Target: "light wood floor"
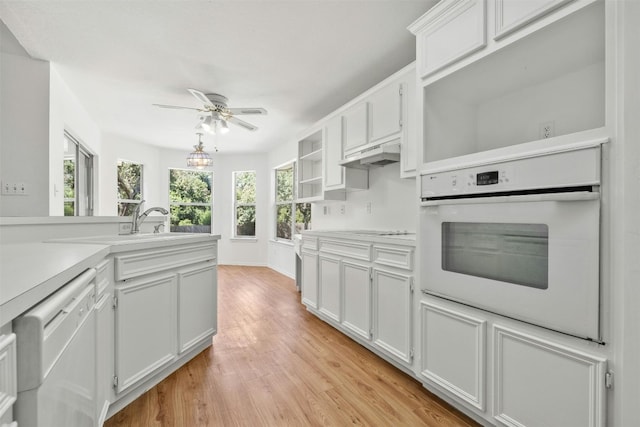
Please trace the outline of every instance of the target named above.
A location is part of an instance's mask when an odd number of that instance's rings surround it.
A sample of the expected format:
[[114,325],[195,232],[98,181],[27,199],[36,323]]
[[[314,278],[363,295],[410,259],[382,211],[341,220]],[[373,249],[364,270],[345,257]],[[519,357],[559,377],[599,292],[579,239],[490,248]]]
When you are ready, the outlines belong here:
[[110,419],[104,426],[180,426],[340,426],[351,425],[384,426],[475,426],[475,423],[424,389],[421,384],[307,312],[301,303],[292,280],[267,268],[253,267],[219,266],[219,332],[213,339],[213,345]]

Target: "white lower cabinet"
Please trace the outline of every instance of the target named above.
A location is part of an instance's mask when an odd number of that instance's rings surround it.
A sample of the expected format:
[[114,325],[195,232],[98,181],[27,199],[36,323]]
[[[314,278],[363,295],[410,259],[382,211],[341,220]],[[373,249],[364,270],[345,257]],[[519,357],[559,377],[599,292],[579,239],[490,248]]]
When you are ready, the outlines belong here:
[[114,349],[114,321],[113,294],[110,292],[105,292],[95,304],[96,316],[96,377],[97,391],[96,395],[97,409],[97,418],[101,423],[105,420],[110,401],[111,389],[113,383]]
[[357,263],[343,260],[341,266],[341,277],[343,296],[342,294],[343,308],[342,325],[355,334],[366,340],[370,340],[372,332],[371,327],[371,267]]
[[451,398],[486,420],[499,426],[520,427],[544,427],[548,426],[577,427],[598,427],[606,425],[605,415],[607,360],[591,350],[598,345],[537,328],[468,307],[431,297],[423,297],[420,306],[421,332],[421,356],[420,373],[427,388],[443,391]]
[[496,325],[493,329],[494,349],[494,417],[499,424],[507,426],[536,426],[593,427],[605,425],[605,390],[606,359],[508,328]]
[[413,303],[413,277],[406,275],[380,269],[374,267],[373,272],[373,343],[399,361],[410,364],[413,358],[412,335],[413,312],[412,307]]
[[205,262],[179,271],[178,276],[178,330],[179,354],[187,351],[208,337],[216,333],[217,323],[217,265],[212,262]]
[[303,250],[301,253],[302,273],[301,296],[301,300],[303,304],[312,309],[318,309],[318,256],[317,252],[310,252]]
[[130,281],[123,285],[116,286],[117,308],[115,314],[115,380],[116,392],[120,393],[171,362],[177,354],[176,335],[176,316],[177,312],[176,297],[177,277],[175,273],[164,273]]
[[318,308],[320,312],[335,321],[340,323],[341,303],[340,259],[333,257],[329,257],[320,255],[318,259],[319,283],[319,300]]
[[12,420],[12,408],[17,398],[17,376],[16,343],[16,335],[13,333],[5,335],[0,335],[0,424],[5,423],[10,423]]
[[485,373],[486,320],[464,314],[438,305],[422,301],[420,307],[420,313],[422,337],[421,356],[421,374],[459,398],[481,411],[485,411],[486,386]]

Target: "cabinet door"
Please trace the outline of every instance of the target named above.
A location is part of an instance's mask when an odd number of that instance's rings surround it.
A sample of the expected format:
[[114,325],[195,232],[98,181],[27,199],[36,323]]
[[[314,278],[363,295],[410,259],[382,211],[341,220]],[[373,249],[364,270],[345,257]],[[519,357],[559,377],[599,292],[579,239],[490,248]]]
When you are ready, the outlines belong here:
[[114,373],[114,355],[113,351],[114,345],[114,323],[113,294],[107,291],[96,303],[96,375],[97,393],[96,397],[97,407],[97,412],[96,416],[100,423],[105,421],[110,401],[110,396],[112,388]]
[[0,335],[0,422],[11,422],[11,409],[17,398],[17,381],[16,348],[16,335],[12,333],[7,335]]
[[494,348],[494,417],[501,425],[514,426],[557,426],[596,427],[605,425],[605,394],[604,378],[606,370],[606,359],[605,359],[535,337],[496,325],[493,330]]
[[371,95],[369,99],[370,109],[371,135],[370,142],[382,142],[400,137],[402,129],[402,106],[403,88],[401,84],[397,83],[393,83],[380,89]]
[[186,351],[215,334],[217,325],[217,265],[211,262],[207,262],[188,269],[181,270],[178,274],[178,331],[179,353]]
[[419,76],[423,78],[461,59],[482,48],[486,45],[486,0],[446,0],[440,2],[412,26],[411,30],[417,36],[417,59]]
[[325,172],[324,179],[324,186],[326,190],[339,189],[344,188],[344,168],[338,164],[343,159],[342,122],[341,117],[337,116],[328,121],[325,129],[324,154],[324,168]]
[[525,26],[550,12],[551,11],[574,0],[522,0],[518,1],[500,0],[495,0],[495,30],[494,39],[497,40]]
[[340,272],[340,260],[336,258],[331,258],[324,256],[319,256],[319,312],[340,323],[340,303],[341,295]]
[[421,306],[421,374],[427,379],[433,382],[481,411],[485,411],[486,370],[485,359],[486,337],[486,320],[477,318],[447,307],[432,303],[422,301]]
[[368,143],[368,102],[362,102],[351,107],[343,113],[342,118],[343,134],[344,152],[346,153],[353,149]]
[[368,266],[342,260],[342,273],[341,277],[343,289],[343,318],[342,322],[343,326],[358,335],[367,340],[371,340],[371,268]]
[[119,393],[134,385],[139,381],[173,361],[176,354],[177,323],[176,318],[177,307],[176,300],[176,287],[177,279],[175,274],[164,274],[133,280],[116,288],[117,305],[115,315],[115,368],[117,380],[116,392]]
[[318,255],[314,252],[307,252],[303,250],[301,254],[302,262],[302,276],[301,293],[302,303],[310,308],[317,309],[318,307]]
[[373,273],[373,298],[374,302],[373,315],[373,333],[374,344],[398,360],[408,364],[412,362],[413,355],[412,342],[412,305],[413,281],[412,277],[374,268]]

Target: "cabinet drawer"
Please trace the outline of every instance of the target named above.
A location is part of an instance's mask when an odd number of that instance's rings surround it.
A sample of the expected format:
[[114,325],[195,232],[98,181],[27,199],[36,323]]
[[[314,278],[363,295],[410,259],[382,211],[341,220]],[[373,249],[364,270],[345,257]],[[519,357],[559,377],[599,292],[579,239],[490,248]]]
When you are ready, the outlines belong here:
[[318,239],[313,237],[307,237],[303,236],[302,239],[302,248],[315,251],[318,250]]
[[0,419],[12,406],[17,398],[17,378],[15,334],[0,335]]
[[183,266],[200,262],[216,259],[216,243],[207,243],[178,246],[153,250],[147,250],[121,255],[115,257],[115,279],[118,281],[161,271],[173,269]]
[[367,244],[352,242],[329,240],[319,240],[319,250],[322,252],[331,254],[340,255],[348,257],[367,261],[371,261],[371,245]]
[[413,270],[413,257],[414,251],[410,248],[400,248],[377,246],[373,246],[373,261],[378,264],[409,270]]

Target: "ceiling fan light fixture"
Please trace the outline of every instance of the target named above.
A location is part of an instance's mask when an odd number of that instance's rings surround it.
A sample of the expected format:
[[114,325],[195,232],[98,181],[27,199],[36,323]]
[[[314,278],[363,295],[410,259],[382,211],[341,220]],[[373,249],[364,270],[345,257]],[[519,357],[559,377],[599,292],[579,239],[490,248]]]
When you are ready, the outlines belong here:
[[227,123],[226,120],[222,119],[221,119],[219,123],[219,129],[218,129],[221,134],[225,134],[229,132],[229,128]]
[[208,132],[213,133],[215,133],[215,123],[214,119],[210,116],[206,116],[202,121],[201,124],[203,129]]
[[202,134],[198,132],[198,144],[194,146],[195,151],[191,152],[187,158],[187,167],[194,167],[197,169],[202,169],[211,166],[213,162],[209,154],[204,151],[204,147],[201,140]]

